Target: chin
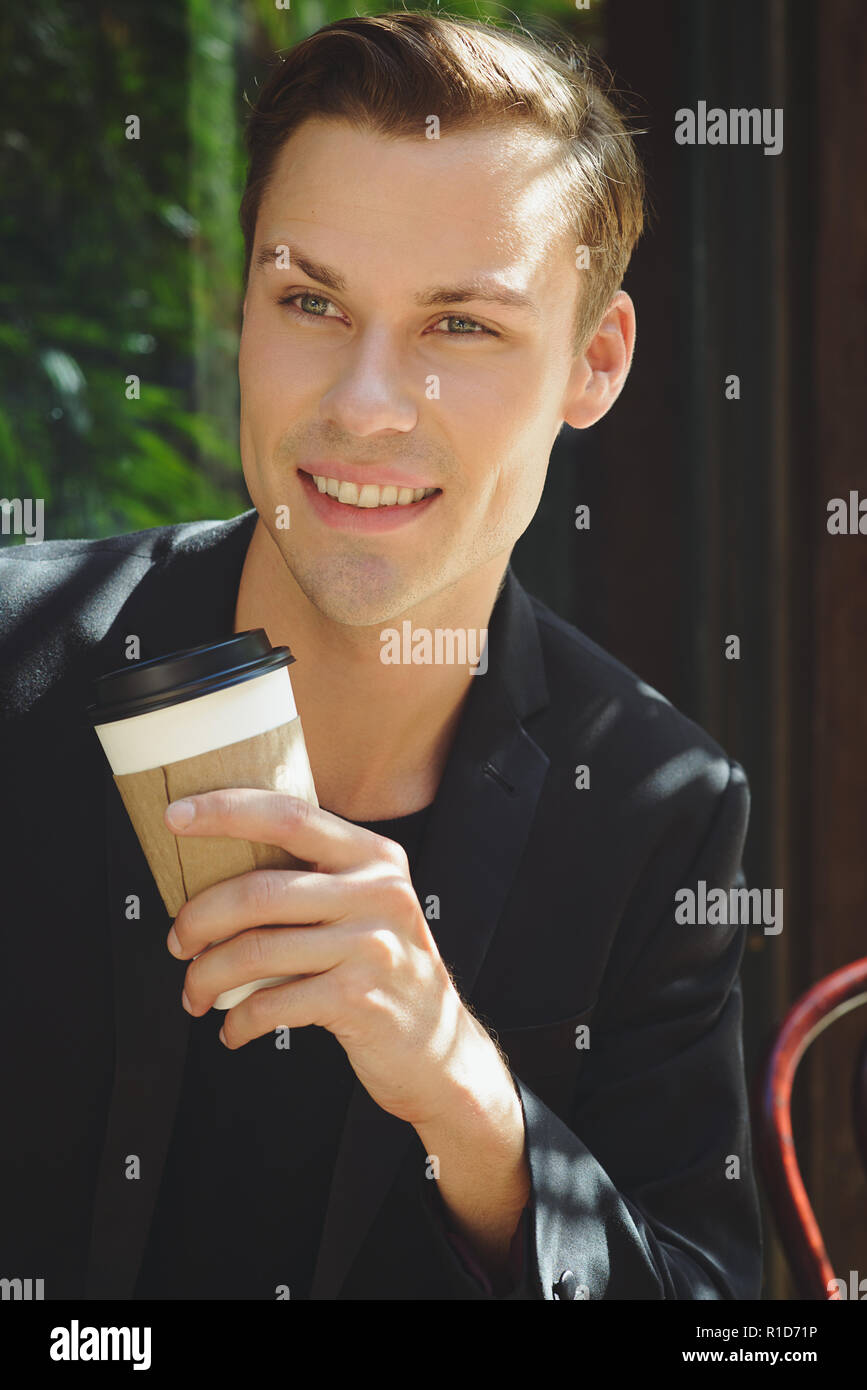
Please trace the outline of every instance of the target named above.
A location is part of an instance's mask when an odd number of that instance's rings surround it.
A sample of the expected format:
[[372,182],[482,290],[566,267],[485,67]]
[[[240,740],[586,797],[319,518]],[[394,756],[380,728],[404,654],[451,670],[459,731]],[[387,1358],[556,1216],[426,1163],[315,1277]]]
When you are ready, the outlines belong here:
[[321,559],[304,562],[295,557],[291,567],[297,583],[309,601],[329,620],[348,626],[363,627],[387,625],[395,615],[403,612],[412,604],[413,588],[379,557],[352,558],[341,556],[325,561]]

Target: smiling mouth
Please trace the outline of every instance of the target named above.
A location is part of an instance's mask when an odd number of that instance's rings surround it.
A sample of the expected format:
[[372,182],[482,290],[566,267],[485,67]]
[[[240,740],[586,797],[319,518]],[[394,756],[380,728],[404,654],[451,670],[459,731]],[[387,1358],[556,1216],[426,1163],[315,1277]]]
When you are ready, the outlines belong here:
[[322,475],[313,475],[298,469],[304,477],[311,480],[319,492],[347,506],[359,509],[376,509],[392,507],[408,507],[438,493],[442,489],[434,487],[422,488],[399,487],[393,484],[379,486],[373,483],[357,484]]

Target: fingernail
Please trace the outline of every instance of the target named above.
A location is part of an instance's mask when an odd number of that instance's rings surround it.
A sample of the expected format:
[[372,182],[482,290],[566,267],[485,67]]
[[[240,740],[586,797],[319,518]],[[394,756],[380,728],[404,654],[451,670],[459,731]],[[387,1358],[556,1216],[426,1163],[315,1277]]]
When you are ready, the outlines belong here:
[[172,955],[178,957],[182,955],[182,948],[173,925],[167,939],[167,947]]
[[188,1013],[192,1013],[192,1011],[189,999],[185,991],[182,994],[182,1004],[184,1008]]
[[173,828],[183,828],[191,822],[195,815],[195,804],[188,800],[180,800],[167,806],[166,815]]
[[224,1033],[224,1030],[221,1026],[218,1036],[219,1039],[223,1045],[226,1045],[226,1041]]

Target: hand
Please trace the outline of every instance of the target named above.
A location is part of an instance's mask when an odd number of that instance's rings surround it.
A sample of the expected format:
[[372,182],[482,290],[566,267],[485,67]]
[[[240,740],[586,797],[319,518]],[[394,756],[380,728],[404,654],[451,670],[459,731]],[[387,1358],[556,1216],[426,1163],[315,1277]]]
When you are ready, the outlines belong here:
[[508,1073],[490,1036],[464,1006],[438,951],[412,885],[406,853],[400,845],[302,800],[274,790],[230,789],[183,798],[195,807],[195,816],[183,829],[172,823],[170,806],[165,821],[175,834],[237,837],[278,846],[313,867],[309,870],[257,870],[225,880],[198,893],[181,908],[167,945],[180,958],[192,958],[184,980],[191,1014],[202,1016],[223,991],[264,977],[304,976],[282,985],[259,989],[226,1013],[222,1039],[231,1050],[279,1027],[322,1026],[336,1035],[357,1077],[380,1107],[415,1126],[434,1126],[453,1111],[456,1096],[502,1095]]

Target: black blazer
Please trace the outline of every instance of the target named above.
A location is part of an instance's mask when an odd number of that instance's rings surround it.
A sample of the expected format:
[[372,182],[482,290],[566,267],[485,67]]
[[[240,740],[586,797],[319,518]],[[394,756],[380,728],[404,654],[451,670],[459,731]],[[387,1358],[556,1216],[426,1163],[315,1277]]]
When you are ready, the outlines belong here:
[[[488,671],[474,678],[435,801],[413,882],[421,902],[437,894],[441,915],[430,927],[461,992],[507,1053],[524,1110],[532,1185],[524,1275],[513,1299],[751,1299],[760,1296],[762,1243],[745,1092],[739,973],[746,927],[677,924],[675,892],[699,884],[727,889],[737,880],[750,803],[745,774],[710,737],[622,665],[524,590],[510,568],[489,624]],[[231,634],[240,573],[257,514],[254,509],[227,521],[166,526],[103,540],[52,541],[0,550],[0,756],[5,774],[2,848],[4,1023],[0,1276],[45,1279],[45,1297],[131,1297],[146,1242],[174,1119],[191,1019],[178,1005],[178,965],[164,948],[169,923],[95,735],[82,714],[96,676],[125,664],[126,638],[138,634],[143,659]],[[381,1110],[356,1080],[346,1115],[311,1294],[318,1299],[474,1299],[487,1297],[452,1249],[437,1218],[421,1143],[411,1126]],[[140,885],[142,921],[131,931],[122,907],[131,882]],[[147,1152],[140,1181],[123,1179],[123,1155]],[[575,1046],[580,1024],[589,1024],[589,1047]],[[576,787],[578,766],[589,767],[589,788]]]

